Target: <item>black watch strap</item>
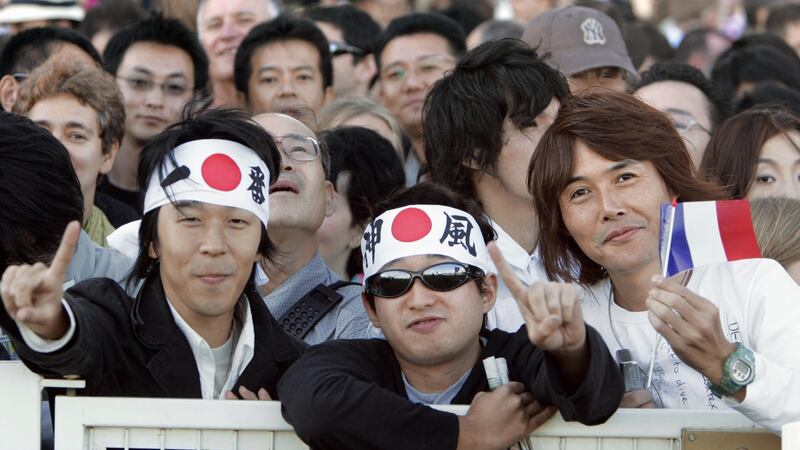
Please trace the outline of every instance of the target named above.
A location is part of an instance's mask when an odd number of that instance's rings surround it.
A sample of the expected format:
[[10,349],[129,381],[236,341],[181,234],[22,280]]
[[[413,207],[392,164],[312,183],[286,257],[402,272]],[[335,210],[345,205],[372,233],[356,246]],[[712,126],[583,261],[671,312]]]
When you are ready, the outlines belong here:
[[314,288],[298,300],[287,312],[282,315],[278,321],[283,330],[289,334],[302,340],[325,315],[343,299],[343,296],[335,290],[348,285],[355,284],[347,281],[339,281],[329,285],[319,284]]

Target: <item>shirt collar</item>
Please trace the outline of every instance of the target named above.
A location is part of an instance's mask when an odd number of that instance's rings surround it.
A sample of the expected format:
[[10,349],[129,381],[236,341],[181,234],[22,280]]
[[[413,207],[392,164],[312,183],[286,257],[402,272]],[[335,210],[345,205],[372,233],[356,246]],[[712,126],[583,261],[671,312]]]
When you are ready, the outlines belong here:
[[[243,322],[241,332],[235,345],[229,377],[235,381],[241,374],[252,359],[254,351],[255,341],[255,336],[253,319],[249,303],[244,295],[238,303],[243,310]],[[174,307],[169,299],[166,300],[171,313],[177,326],[187,339],[196,362],[198,360],[200,352],[206,351],[210,352],[210,346],[182,317]]]
[[533,253],[530,254],[517,243],[509,234],[505,232],[499,224],[489,219],[496,234],[495,244],[500,250],[507,262],[513,267],[527,272],[532,265],[536,266],[539,262],[539,258],[538,249],[534,249]]

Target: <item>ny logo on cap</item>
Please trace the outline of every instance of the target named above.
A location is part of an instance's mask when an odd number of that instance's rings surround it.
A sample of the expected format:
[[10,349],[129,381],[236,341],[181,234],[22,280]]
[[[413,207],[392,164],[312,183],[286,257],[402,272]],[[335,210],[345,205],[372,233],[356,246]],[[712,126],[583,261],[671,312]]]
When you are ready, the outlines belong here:
[[587,18],[582,22],[580,27],[583,33],[583,41],[589,45],[604,45],[606,42],[606,38],[603,30],[603,26],[600,22],[593,18]]

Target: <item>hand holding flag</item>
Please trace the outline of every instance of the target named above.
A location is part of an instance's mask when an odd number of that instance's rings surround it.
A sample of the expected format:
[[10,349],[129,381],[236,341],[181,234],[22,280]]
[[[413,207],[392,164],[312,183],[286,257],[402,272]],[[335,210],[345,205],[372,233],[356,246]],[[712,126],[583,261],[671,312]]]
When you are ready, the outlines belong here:
[[721,327],[718,308],[708,300],[696,294],[679,283],[656,275],[652,280],[652,287],[646,300],[649,320],[660,336],[664,337],[681,360],[688,365],[704,375],[715,385],[721,381],[723,362],[735,349],[735,344],[728,342]]
[[660,249],[662,265],[662,276],[654,276],[651,289],[646,300],[649,320],[658,332],[651,357],[646,386],[650,387],[657,348],[660,337],[664,337],[681,360],[717,384],[721,380],[723,363],[736,347],[726,339],[720,325],[719,311],[715,305],[682,285],[666,278],[681,272],[704,265],[761,257],[753,228],[748,200],[736,200],[678,203],[673,199],[672,204],[664,203],[661,207]]

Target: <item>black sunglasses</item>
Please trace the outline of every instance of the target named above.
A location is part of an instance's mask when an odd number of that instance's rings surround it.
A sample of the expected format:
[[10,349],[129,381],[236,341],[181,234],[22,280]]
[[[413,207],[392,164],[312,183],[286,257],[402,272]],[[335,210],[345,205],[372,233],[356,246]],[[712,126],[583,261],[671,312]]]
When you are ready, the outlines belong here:
[[484,274],[483,270],[470,265],[452,262],[443,262],[431,266],[417,272],[399,269],[392,269],[377,273],[366,279],[365,290],[367,294],[385,298],[394,298],[402,295],[410,289],[417,277],[429,288],[436,291],[447,291],[452,290],[464,284],[470,280],[482,278]]
[[366,51],[360,48],[343,43],[339,42],[329,42],[329,49],[332,56],[336,56],[344,54],[352,54],[358,56],[364,56],[368,53]]

